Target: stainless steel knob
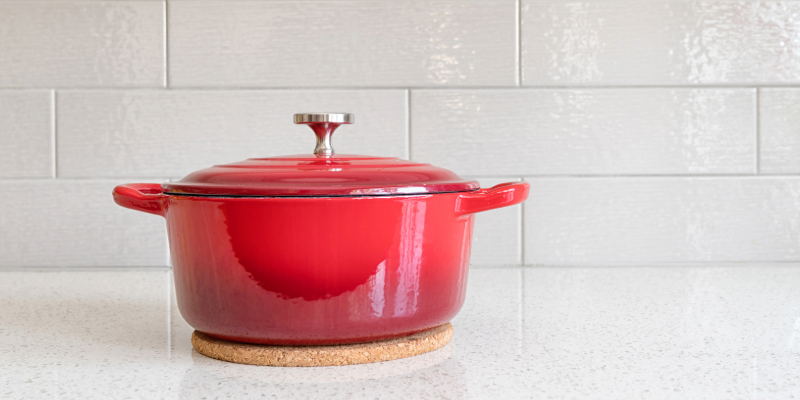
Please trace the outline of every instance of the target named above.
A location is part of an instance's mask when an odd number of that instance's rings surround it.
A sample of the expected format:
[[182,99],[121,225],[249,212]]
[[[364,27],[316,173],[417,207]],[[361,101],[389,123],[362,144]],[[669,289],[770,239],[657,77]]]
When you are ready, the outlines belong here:
[[354,115],[350,113],[299,113],[294,115],[294,124],[306,124],[313,130],[317,138],[316,146],[313,153],[319,157],[330,157],[335,153],[331,143],[331,138],[334,131],[342,124],[350,124],[354,123]]

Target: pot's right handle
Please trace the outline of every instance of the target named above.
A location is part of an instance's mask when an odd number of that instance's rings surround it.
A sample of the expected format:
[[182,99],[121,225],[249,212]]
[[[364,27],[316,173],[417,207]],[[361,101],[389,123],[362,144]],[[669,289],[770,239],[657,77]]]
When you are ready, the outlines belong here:
[[481,189],[477,191],[460,194],[456,201],[456,211],[457,215],[462,215],[475,213],[513,205],[520,204],[528,198],[530,186],[527,182],[506,182],[487,189]]
[[161,216],[165,216],[164,199],[163,191],[160,184],[156,183],[140,183],[136,184],[127,184],[116,186],[112,193],[114,200],[118,205],[135,210],[153,214]]

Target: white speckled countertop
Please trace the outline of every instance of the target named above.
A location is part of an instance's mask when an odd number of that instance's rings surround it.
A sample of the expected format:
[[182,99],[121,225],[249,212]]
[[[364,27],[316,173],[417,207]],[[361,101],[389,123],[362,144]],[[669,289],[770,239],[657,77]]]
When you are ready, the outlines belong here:
[[454,321],[455,339],[442,349],[417,357],[376,364],[315,368],[279,368],[236,365],[207,358],[193,351],[189,340],[191,329],[180,317],[171,294],[171,272],[165,269],[15,272],[0,272],[0,399],[157,398],[403,399],[662,398],[778,399],[800,397],[800,265],[765,265],[578,268],[475,268],[471,269],[467,303]]

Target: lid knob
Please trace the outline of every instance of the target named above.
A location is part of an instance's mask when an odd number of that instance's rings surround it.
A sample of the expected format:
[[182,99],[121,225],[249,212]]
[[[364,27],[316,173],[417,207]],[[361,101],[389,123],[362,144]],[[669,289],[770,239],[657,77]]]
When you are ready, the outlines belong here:
[[350,124],[354,123],[354,115],[349,113],[299,113],[294,115],[294,124],[306,124],[313,130],[317,138],[316,146],[314,150],[314,154],[319,157],[329,157],[334,154],[334,150],[331,144],[331,137],[334,131],[342,124]]

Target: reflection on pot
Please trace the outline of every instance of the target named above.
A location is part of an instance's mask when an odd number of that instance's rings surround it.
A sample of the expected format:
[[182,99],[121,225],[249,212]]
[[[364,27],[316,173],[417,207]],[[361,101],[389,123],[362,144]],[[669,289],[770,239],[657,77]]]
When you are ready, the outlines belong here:
[[423,240],[423,235],[425,227],[425,218],[426,202],[406,201],[402,203],[403,218],[401,224],[399,239],[399,260],[397,268],[397,281],[393,315],[397,317],[414,314],[417,310],[417,306],[419,295],[419,289],[420,267],[422,262]]
[[[353,290],[366,282],[368,278],[377,274],[377,267],[386,260],[390,253],[397,229],[375,230],[373,226],[374,220],[362,217],[370,211],[338,207],[334,203],[321,200],[316,202],[275,202],[274,207],[264,207],[258,203],[227,202],[220,206],[234,254],[239,264],[261,288],[286,299],[301,298],[308,301],[331,298]],[[394,228],[402,221],[388,221]],[[323,225],[321,229],[313,229],[314,225]]]

